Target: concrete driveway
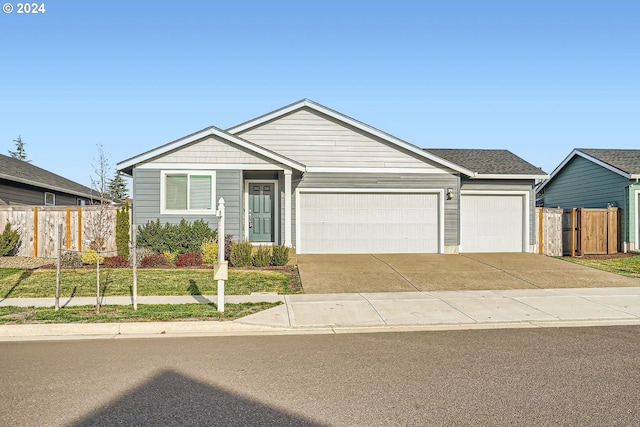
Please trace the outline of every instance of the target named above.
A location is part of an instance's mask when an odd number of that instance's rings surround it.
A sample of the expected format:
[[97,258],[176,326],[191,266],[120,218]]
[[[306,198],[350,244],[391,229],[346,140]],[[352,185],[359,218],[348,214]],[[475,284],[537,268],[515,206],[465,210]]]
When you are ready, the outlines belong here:
[[298,255],[298,265],[304,291],[308,294],[419,291],[492,290],[568,288],[619,287],[640,286],[640,280],[625,277],[541,255],[521,253],[478,253],[452,255],[430,254],[375,254],[353,255]]

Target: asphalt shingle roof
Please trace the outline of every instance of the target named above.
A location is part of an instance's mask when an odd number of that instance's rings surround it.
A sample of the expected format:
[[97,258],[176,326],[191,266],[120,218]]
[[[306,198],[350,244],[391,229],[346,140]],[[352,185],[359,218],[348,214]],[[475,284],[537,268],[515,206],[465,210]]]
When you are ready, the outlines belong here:
[[640,174],[640,150],[634,149],[588,149],[578,148],[576,150],[588,155],[601,161],[622,171],[632,175]]
[[56,189],[61,191],[83,196],[90,197],[92,192],[90,188],[43,169],[24,161],[0,154],[0,177],[12,181],[27,183],[49,189]]
[[534,166],[507,150],[491,149],[424,149],[425,151],[477,173],[481,174],[512,175],[545,175],[546,173],[540,168]]

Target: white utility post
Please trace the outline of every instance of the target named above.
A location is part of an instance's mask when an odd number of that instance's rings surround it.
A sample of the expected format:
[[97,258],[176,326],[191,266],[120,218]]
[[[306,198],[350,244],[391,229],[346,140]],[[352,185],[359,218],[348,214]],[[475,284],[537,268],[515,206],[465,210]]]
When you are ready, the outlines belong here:
[[228,279],[228,265],[224,258],[225,252],[225,235],[224,228],[225,206],[224,198],[220,197],[218,204],[218,208],[216,212],[218,219],[217,234],[218,232],[218,261],[214,267],[214,280],[218,280],[217,287],[217,307],[219,312],[224,313],[224,281]]

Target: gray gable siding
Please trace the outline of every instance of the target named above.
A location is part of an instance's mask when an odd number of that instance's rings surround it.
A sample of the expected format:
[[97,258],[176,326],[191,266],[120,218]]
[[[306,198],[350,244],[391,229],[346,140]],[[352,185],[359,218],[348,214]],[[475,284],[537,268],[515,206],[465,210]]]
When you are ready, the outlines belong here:
[[[160,187],[161,171],[153,169],[137,169],[133,170],[134,184],[133,190],[134,206],[133,220],[135,225],[142,225],[159,218],[161,223],[179,223],[182,218],[190,222],[201,219],[207,222],[212,229],[217,228],[217,218],[214,213],[206,216],[198,215],[173,216],[160,214]],[[231,234],[237,239],[240,234],[240,213],[242,193],[242,175],[240,170],[217,170],[216,175],[216,203],[220,196],[224,198],[226,211],[225,234]]]
[[481,180],[483,179],[473,180],[467,178],[463,178],[461,184],[461,190],[495,191],[521,191],[529,193],[529,244],[532,245],[536,243],[535,216],[535,205],[534,180]]
[[[455,192],[458,187],[458,177],[450,174],[385,174],[387,175],[364,173],[306,173],[302,181],[297,182],[296,188],[377,188],[393,190],[398,189],[442,189],[453,188]],[[459,198],[454,196],[453,200],[444,200],[444,246],[459,246],[458,232],[459,222],[458,218],[459,206]],[[292,203],[294,220],[295,225],[295,199]],[[295,227],[292,226],[293,242],[295,242]]]
[[616,202],[619,206],[625,206],[625,187],[629,184],[629,180],[580,156],[576,156],[545,186],[545,206],[551,207],[572,208],[584,207],[589,208],[606,208],[608,203]]
[[184,163],[201,163],[210,165],[221,164],[271,164],[273,162],[253,153],[246,149],[224,141],[216,137],[210,136],[206,138],[190,144],[179,149],[158,157],[149,162],[151,164],[158,162],[165,163],[174,163],[178,165]]
[[238,134],[241,137],[282,155],[311,167],[416,168],[441,168],[440,165],[430,164],[425,160],[388,143],[319,113],[305,109],[301,109],[281,118]]

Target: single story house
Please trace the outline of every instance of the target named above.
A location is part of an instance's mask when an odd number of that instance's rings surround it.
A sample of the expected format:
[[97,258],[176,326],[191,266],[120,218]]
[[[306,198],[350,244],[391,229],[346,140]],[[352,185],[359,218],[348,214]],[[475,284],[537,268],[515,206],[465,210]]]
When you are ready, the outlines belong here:
[[0,206],[7,205],[56,206],[73,206],[90,204],[92,199],[92,190],[85,186],[38,167],[28,162],[0,154]]
[[536,181],[549,177],[544,172],[505,150],[425,150],[315,102],[305,99],[225,130],[209,127],[118,163],[117,169],[133,178],[133,221],[137,226],[160,218],[162,223],[202,219],[215,227],[217,199],[223,197],[226,204],[225,230],[237,240],[246,239],[258,244],[283,244],[295,248],[297,253],[447,253],[470,252],[529,252],[535,249],[534,188]]
[[573,150],[538,188],[538,194],[543,197],[545,207],[578,208],[595,208],[618,207],[620,211],[620,234],[624,251],[637,250],[640,246],[639,220],[640,192],[640,149],[587,149],[579,148]]

